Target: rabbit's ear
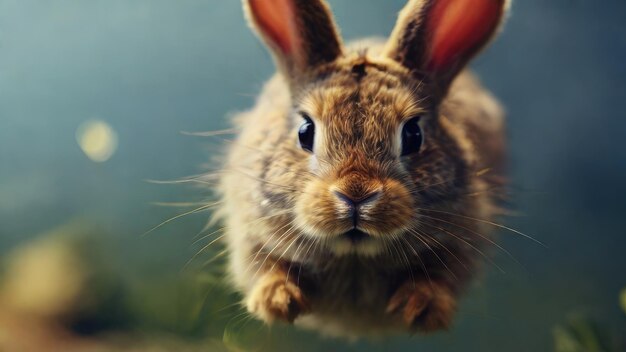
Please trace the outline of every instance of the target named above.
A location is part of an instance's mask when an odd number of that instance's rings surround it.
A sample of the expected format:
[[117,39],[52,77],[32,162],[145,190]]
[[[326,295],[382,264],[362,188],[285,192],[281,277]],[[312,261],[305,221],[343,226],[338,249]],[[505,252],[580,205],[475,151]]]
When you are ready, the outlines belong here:
[[251,25],[269,47],[273,54],[279,69],[291,79],[296,78],[320,65],[334,61],[342,52],[340,39],[332,18],[329,8],[324,0],[244,0],[244,9]]
[[399,62],[422,77],[429,79],[435,86],[439,95],[445,94],[449,84],[459,72],[478,51],[487,43],[497,30],[506,12],[509,0],[410,0],[403,10],[399,13],[399,18],[385,49],[384,54]]

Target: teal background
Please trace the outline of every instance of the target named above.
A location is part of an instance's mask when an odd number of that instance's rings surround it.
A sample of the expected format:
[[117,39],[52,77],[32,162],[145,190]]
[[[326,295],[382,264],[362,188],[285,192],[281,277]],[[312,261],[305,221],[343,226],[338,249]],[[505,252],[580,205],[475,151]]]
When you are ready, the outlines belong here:
[[[209,214],[204,213],[182,218],[143,238],[139,235],[180,210],[152,206],[155,201],[198,201],[208,193],[196,188],[146,183],[144,179],[173,179],[199,173],[220,150],[221,140],[184,136],[179,131],[201,131],[228,128],[228,115],[251,106],[264,81],[274,72],[269,55],[244,23],[239,2],[202,0],[72,1],[0,0],[0,253],[4,253],[44,231],[77,218],[87,218],[98,224],[117,249],[112,255],[123,274],[138,280],[167,273],[175,276],[197,249],[191,238],[202,228]],[[524,267],[496,251],[495,261],[506,269],[506,275],[490,268],[464,301],[454,330],[428,337],[394,338],[380,342],[351,344],[319,339],[314,335],[287,330],[286,335],[306,342],[307,346],[329,350],[546,351],[552,348],[552,329],[573,314],[584,314],[597,321],[615,336],[626,336],[626,317],[618,306],[618,293],[626,284],[626,146],[626,1],[528,0],[515,2],[508,23],[498,40],[472,66],[507,109],[513,209],[520,213],[504,222],[548,244],[546,249],[511,233],[501,232],[501,242]],[[330,1],[345,39],[388,34],[404,1]],[[86,158],[75,141],[75,131],[82,122],[93,117],[107,121],[119,135],[119,151],[108,161],[99,165]]]

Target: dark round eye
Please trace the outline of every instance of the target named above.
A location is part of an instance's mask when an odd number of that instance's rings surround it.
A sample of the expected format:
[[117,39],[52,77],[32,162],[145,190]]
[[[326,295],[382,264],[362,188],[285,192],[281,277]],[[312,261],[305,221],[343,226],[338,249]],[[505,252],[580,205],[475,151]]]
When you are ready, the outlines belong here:
[[412,118],[405,123],[402,130],[402,150],[401,155],[403,156],[415,153],[419,151],[423,141],[423,134],[420,126],[419,125],[420,116]]
[[305,151],[313,152],[313,147],[315,131],[315,126],[313,122],[309,116],[303,113],[302,115],[305,121],[300,127],[298,132],[300,145]]

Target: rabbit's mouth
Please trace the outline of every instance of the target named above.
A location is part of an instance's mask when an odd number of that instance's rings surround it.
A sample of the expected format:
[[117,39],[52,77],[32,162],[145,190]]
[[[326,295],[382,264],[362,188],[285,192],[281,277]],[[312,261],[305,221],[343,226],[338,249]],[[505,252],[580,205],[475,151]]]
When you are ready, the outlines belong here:
[[330,248],[335,254],[340,256],[344,255],[353,254],[368,256],[373,256],[379,254],[383,248],[379,240],[378,240],[373,236],[364,231],[354,228],[338,236],[332,241],[329,244]]
[[370,235],[356,228],[353,229],[343,234],[343,238],[344,237],[348,239],[353,243],[357,243],[366,240],[370,237]]

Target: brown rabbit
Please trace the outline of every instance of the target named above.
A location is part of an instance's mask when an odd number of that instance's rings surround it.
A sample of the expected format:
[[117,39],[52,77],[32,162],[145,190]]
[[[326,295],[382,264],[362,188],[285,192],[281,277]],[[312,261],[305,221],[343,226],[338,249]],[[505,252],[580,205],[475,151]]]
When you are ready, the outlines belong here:
[[235,118],[241,132],[230,148],[219,190],[224,203],[218,214],[225,224],[230,274],[235,287],[244,294],[248,312],[268,323],[279,319],[335,336],[353,337],[401,331],[433,331],[450,327],[460,292],[477,271],[486,246],[494,243],[488,236],[491,221],[498,212],[494,192],[504,155],[503,118],[499,105],[464,67],[498,30],[508,7],[506,0],[411,0],[401,12],[396,26],[387,43],[370,40],[343,46],[327,5],[323,0],[244,0],[247,19],[272,52],[279,72],[266,84],[254,108]]

